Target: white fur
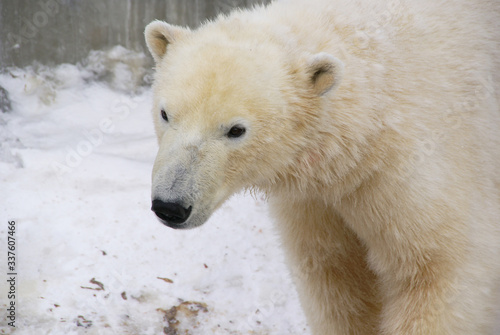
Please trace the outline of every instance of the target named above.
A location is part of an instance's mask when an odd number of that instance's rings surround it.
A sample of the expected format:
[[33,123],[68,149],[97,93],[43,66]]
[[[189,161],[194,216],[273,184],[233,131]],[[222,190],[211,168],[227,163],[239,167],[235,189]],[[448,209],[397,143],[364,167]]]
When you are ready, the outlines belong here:
[[[242,188],[257,188],[268,194],[306,315],[314,334],[451,334],[493,334],[493,323],[499,306],[500,258],[500,2],[496,1],[362,1],[332,0],[302,1],[290,0],[222,16],[192,32],[157,21],[146,28],[147,43],[156,61],[153,114],[160,147],[153,173],[153,198],[180,200],[194,209],[183,227],[191,228],[202,224],[225,199]],[[226,131],[236,124],[247,128],[242,138],[227,138]],[[160,116],[162,107],[170,116],[167,124]]]

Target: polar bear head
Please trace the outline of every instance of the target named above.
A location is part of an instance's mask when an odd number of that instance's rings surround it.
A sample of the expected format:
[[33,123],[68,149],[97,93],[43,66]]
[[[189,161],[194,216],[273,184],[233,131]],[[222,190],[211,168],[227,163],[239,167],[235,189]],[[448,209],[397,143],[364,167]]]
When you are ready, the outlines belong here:
[[228,197],[239,190],[252,187],[265,188],[296,173],[298,157],[309,148],[321,126],[321,106],[324,96],[330,94],[339,84],[342,73],[342,63],[327,53],[297,54],[276,35],[260,31],[251,31],[231,22],[209,23],[194,31],[155,20],[146,27],[145,34],[147,45],[155,61],[156,70],[153,88],[154,97],[153,116],[159,147],[152,174],[152,208],[162,223],[173,228],[192,228],[203,224]]

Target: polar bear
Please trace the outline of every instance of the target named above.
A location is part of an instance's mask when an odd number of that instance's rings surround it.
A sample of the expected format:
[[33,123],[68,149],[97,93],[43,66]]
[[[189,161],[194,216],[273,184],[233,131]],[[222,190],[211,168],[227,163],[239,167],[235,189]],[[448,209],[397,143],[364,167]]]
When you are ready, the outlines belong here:
[[230,195],[243,189],[262,190],[268,197],[312,334],[405,334],[492,334],[499,301],[500,269],[500,9],[499,1],[408,1],[288,0],[220,16],[194,30],[156,21],[146,26],[145,37],[155,63],[153,116],[159,147],[152,178],[152,209],[163,224],[176,229],[193,228],[204,223]]

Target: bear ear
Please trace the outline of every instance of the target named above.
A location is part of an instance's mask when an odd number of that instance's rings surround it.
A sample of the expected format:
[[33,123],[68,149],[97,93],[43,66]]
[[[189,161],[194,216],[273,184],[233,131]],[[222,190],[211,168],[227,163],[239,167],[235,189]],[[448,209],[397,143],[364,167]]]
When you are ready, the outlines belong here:
[[156,20],[147,25],[145,29],[145,38],[147,46],[153,57],[156,63],[159,63],[166,53],[168,45],[171,44],[189,34],[190,30],[189,29],[171,25],[167,23],[162,21]]
[[337,88],[341,82],[344,66],[340,60],[329,54],[323,52],[311,56],[307,62],[307,74],[311,82],[313,91],[318,95],[322,95]]

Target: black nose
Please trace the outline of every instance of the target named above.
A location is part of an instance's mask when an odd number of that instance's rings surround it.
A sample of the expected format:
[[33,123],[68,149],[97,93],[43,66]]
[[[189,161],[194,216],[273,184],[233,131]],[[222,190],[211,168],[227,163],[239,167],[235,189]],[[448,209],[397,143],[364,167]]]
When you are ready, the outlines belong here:
[[188,218],[192,210],[192,206],[185,208],[181,205],[177,203],[173,202],[165,202],[158,199],[152,200],[152,206],[151,210],[161,219],[163,223],[170,227],[175,228],[179,228],[180,224],[184,223]]

